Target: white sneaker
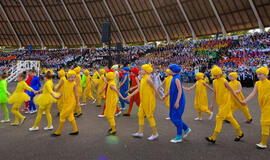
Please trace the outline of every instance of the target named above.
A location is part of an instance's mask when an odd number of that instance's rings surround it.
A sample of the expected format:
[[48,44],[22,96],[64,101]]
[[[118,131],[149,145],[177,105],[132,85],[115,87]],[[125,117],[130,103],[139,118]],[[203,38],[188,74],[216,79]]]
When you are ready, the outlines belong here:
[[168,117],[164,119],[169,120],[170,120],[170,117]]
[[28,110],[28,111],[23,112],[27,114],[33,112],[31,111]]
[[50,127],[46,126],[48,127],[44,127],[44,130],[52,130],[53,129],[53,125]]
[[266,149],[268,147],[266,145],[258,144],[256,144],[257,147],[261,149]]
[[7,123],[11,121],[9,120],[1,120],[0,122],[3,123]]
[[149,137],[148,138],[149,141],[152,141],[158,138],[159,136],[157,133],[156,135],[152,135]]
[[119,112],[115,114],[115,117],[119,116],[122,112],[120,110]]
[[83,104],[79,104],[82,106],[86,105],[86,103],[81,103]]
[[208,119],[208,120],[212,120],[213,116],[213,112],[211,112],[211,114]]
[[[33,114],[37,112],[37,110],[34,110],[29,113],[32,114]],[[45,112],[44,111],[44,113],[45,113]]]
[[202,118],[198,118],[198,117],[193,120],[198,121],[202,121],[203,119]]
[[183,138],[186,138],[191,131],[190,127],[189,129],[188,127],[188,132],[184,134]]
[[143,137],[143,133],[139,134],[140,133],[135,133],[131,135],[134,137],[139,138]]
[[92,103],[93,105],[96,101],[96,98]]
[[106,117],[105,116],[101,114],[97,116],[99,117],[100,118]]
[[34,127],[30,128],[29,127],[29,131],[38,131],[39,129],[39,127],[34,128]]
[[177,140],[175,139],[171,139],[170,142],[173,143],[178,143],[182,142],[182,139]]

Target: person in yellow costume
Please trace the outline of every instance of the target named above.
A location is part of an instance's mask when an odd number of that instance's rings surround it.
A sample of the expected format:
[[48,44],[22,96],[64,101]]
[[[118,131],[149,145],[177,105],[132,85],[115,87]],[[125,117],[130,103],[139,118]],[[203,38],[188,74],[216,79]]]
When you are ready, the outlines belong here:
[[98,91],[97,89],[98,94],[97,97],[98,103],[97,107],[101,107],[101,103],[102,99],[105,99],[105,95],[106,83],[107,83],[104,73],[105,75],[105,69],[101,69],[99,70],[100,72],[100,78],[98,84]]
[[202,112],[207,113],[209,116],[209,118],[207,119],[211,120],[213,116],[213,112],[208,109],[208,103],[207,92],[207,88],[214,92],[214,89],[207,84],[204,79],[204,74],[200,72],[198,72],[195,77],[197,81],[195,84],[188,88],[184,87],[182,88],[185,90],[189,91],[195,88],[196,86],[196,91],[194,105],[196,110],[198,114],[198,116],[193,120],[200,121],[202,120]]
[[[62,69],[58,72],[58,76],[60,79],[58,83],[55,88],[55,91],[58,93],[62,93],[64,88],[63,88],[65,81],[66,83],[66,78],[65,76],[66,72]],[[58,112],[59,110],[58,115],[59,116],[61,111],[63,107],[63,98],[61,97],[58,101],[57,99],[57,102]]]
[[[158,91],[165,83],[165,87],[164,94],[165,95],[169,92],[171,83],[171,81],[173,77],[170,73],[170,71],[168,68],[166,71],[166,77],[162,83],[161,83],[157,89]],[[165,100],[165,104],[167,107],[169,111],[170,109],[170,97],[169,95],[165,98],[164,102]],[[168,120],[171,118],[169,117],[165,118]]]
[[216,99],[216,101],[218,108],[218,113],[216,116],[216,126],[213,134],[211,137],[207,137],[205,138],[208,142],[213,143],[215,143],[218,135],[221,131],[222,129],[223,121],[225,120],[229,121],[233,128],[237,131],[238,135],[234,140],[235,141],[240,141],[244,136],[239,124],[238,123],[234,118],[231,109],[232,101],[231,96],[234,96],[240,103],[240,100],[227,81],[222,75],[222,71],[219,67],[215,66],[211,69],[211,74],[214,76],[215,80],[213,82],[214,90],[211,105],[211,110],[213,110],[213,105]]
[[43,89],[42,89],[36,92],[42,92],[42,94],[38,95],[34,98],[34,103],[39,106],[39,108],[37,116],[33,127],[28,129],[30,130],[28,131],[35,131],[39,130],[39,127],[38,127],[44,111],[48,122],[47,128],[46,126],[44,129],[45,130],[52,130],[53,128],[52,121],[52,117],[50,111],[53,103],[56,102],[55,96],[53,91],[53,87],[52,74],[49,72],[47,72],[44,76],[45,83]]
[[86,69],[84,72],[85,76],[86,76],[85,81],[85,88],[83,94],[83,105],[86,105],[86,98],[89,97],[93,102],[94,104],[96,101],[96,100],[93,96],[91,92],[91,87],[93,82],[96,87],[96,84],[91,77],[90,74],[89,70]]
[[69,70],[67,74],[67,80],[65,84],[64,83],[64,88],[62,94],[57,98],[63,97],[63,106],[62,110],[60,114],[60,120],[58,128],[51,136],[54,137],[60,136],[62,132],[62,129],[67,118],[70,123],[71,123],[73,128],[73,132],[70,133],[70,135],[78,135],[79,133],[76,122],[74,116],[73,112],[75,107],[80,107],[80,103],[77,94],[77,81],[76,72],[73,70]]
[[[244,100],[245,99],[243,93],[241,92],[242,88],[241,84],[237,79],[238,76],[236,72],[233,72],[229,74],[230,79],[231,81],[229,83],[232,88],[239,98],[240,100]],[[246,123],[250,123],[252,122],[252,118],[249,112],[248,106],[246,105],[244,106],[233,97],[232,98],[232,112],[233,114],[236,110],[240,109],[244,114],[247,120]]]
[[116,128],[115,119],[116,107],[118,103],[118,96],[119,96],[123,99],[122,95],[121,94],[117,89],[116,87],[117,87],[114,80],[115,78],[115,72],[108,72],[106,75],[107,80],[108,84],[107,93],[105,94],[110,96],[106,96],[105,102],[106,106],[104,113],[105,118],[106,117],[110,124],[110,128],[111,127],[108,132],[109,132],[108,135],[115,135],[116,133]]
[[262,67],[258,69],[257,69],[256,73],[259,80],[260,81],[257,81],[253,90],[247,98],[243,101],[241,102],[245,105],[249,101],[256,96],[257,92],[258,94],[258,98],[259,106],[261,110],[261,120],[260,120],[262,131],[261,130],[262,134],[261,140],[259,144],[256,144],[259,149],[266,149],[267,147],[267,142],[269,134],[270,118],[270,82],[267,78],[269,74],[269,68],[267,67]]
[[[77,67],[73,70],[76,72],[76,77],[77,77],[76,81],[77,85],[77,94],[79,101],[80,101],[82,94],[82,90],[81,77],[80,73],[81,71],[81,67],[77,66],[79,67]],[[75,107],[75,115],[76,117],[80,117],[82,114],[82,112],[81,107]]]
[[[94,68],[93,71],[94,72],[92,78],[95,83],[98,84],[100,78],[100,74],[98,72],[96,68]],[[93,96],[95,95],[93,94],[98,95],[96,90],[96,86],[93,84],[92,83],[91,90]]]
[[30,96],[25,93],[24,90],[29,90],[27,91],[35,92],[32,88],[28,86],[24,80],[25,80],[26,76],[26,74],[22,73],[18,75],[18,81],[19,81],[15,90],[12,95],[8,98],[8,102],[9,104],[13,104],[11,111],[12,115],[13,113],[15,117],[15,121],[12,123],[10,124],[13,126],[18,126],[19,124],[19,119],[21,119],[21,120],[20,124],[22,125],[25,120],[26,117],[20,114],[19,110],[20,110],[21,105],[25,102],[29,101],[30,100]]
[[143,131],[144,121],[145,115],[148,120],[152,129],[152,135],[147,139],[151,141],[156,139],[159,135],[156,128],[156,123],[154,117],[154,113],[156,105],[156,99],[155,95],[157,95],[161,100],[161,98],[154,84],[152,79],[150,78],[149,74],[153,72],[153,68],[152,68],[151,64],[143,64],[141,72],[142,76],[141,81],[137,89],[125,99],[129,99],[133,96],[138,92],[140,92],[140,99],[141,101],[138,113],[139,123],[139,129],[137,133],[133,134],[134,137],[143,137]]

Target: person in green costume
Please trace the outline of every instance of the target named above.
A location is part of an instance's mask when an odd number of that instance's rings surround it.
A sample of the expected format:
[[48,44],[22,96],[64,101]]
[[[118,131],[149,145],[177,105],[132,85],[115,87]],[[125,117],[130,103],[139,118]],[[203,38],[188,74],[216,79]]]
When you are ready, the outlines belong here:
[[0,121],[2,123],[6,123],[10,121],[9,116],[9,112],[7,106],[8,97],[10,94],[7,90],[7,83],[5,79],[7,76],[7,74],[3,73],[1,73],[0,76],[0,102],[3,112],[4,110],[5,115],[5,119]]

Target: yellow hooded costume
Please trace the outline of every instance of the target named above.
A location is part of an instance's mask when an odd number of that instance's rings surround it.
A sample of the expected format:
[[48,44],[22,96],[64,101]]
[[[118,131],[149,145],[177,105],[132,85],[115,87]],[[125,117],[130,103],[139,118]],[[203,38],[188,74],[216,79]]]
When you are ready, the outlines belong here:
[[101,104],[101,100],[105,98],[105,92],[104,90],[102,94],[99,93],[106,87],[106,82],[102,79],[105,78],[105,74],[104,76],[105,72],[105,69],[100,69],[100,74],[101,74],[98,84],[98,88],[97,92],[98,92],[97,98],[98,102],[98,106],[102,105]]
[[108,86],[106,95],[110,95],[108,96],[107,96],[105,101],[106,107],[104,112],[104,116],[106,117],[110,124],[112,130],[110,131],[111,133],[116,132],[115,125],[116,127],[114,116],[115,118],[116,108],[117,104],[118,106],[118,96],[117,92],[112,89],[111,90],[111,86],[114,86],[116,89],[116,85],[114,80],[115,76],[115,73],[113,72],[108,72],[106,75],[106,76],[108,80]]
[[[247,120],[251,120],[252,118],[249,112],[249,110],[246,104],[244,107],[236,98],[232,96],[232,112],[233,114],[236,110],[240,109],[244,114]],[[233,72],[229,74],[229,76],[234,78],[236,79],[229,82],[229,83],[233,90],[235,91],[239,90],[238,86],[240,82],[238,81],[237,80],[238,76],[236,72]],[[236,96],[238,96],[240,100],[244,100],[245,99],[243,94],[244,93],[240,92],[236,94],[238,95]]]
[[[60,94],[62,93],[64,88],[64,84],[66,81],[66,79],[65,74],[66,74],[64,70],[62,68],[58,73],[58,75],[60,79],[58,83],[55,88],[59,88],[58,89],[56,92]],[[63,107],[63,97],[61,97],[61,98],[57,100],[57,105],[59,112],[60,113]],[[60,85],[61,83],[61,87]]]
[[[72,125],[73,127],[73,133],[79,132],[78,131],[78,130],[74,116],[73,112],[75,107],[76,108],[77,108],[76,104],[77,100],[79,101],[79,99],[78,99],[76,100],[74,88],[76,84],[76,78],[75,81],[69,81],[68,79],[64,85],[63,93],[62,98],[63,96],[63,106],[62,110],[60,114],[60,119],[59,126],[55,133],[53,134],[57,135],[61,135],[62,129],[63,126],[67,118]],[[78,74],[75,71],[71,70],[69,70],[67,74],[67,79],[71,76]]]
[[[262,137],[261,144],[266,146],[268,137],[269,135],[270,117],[270,82],[267,78],[264,80],[257,81],[255,86],[257,87],[258,97],[258,101],[261,111],[261,120],[260,120],[262,131]],[[269,72],[269,71],[268,67],[262,67],[258,69],[257,69],[256,73],[261,73],[267,76],[268,76]]]
[[83,94],[83,103],[86,103],[86,98],[89,97],[93,102],[95,99],[92,94],[91,91],[92,82],[91,80],[91,76],[89,74],[91,73],[87,70],[85,70],[84,73],[86,77],[85,82],[85,88]]
[[205,80],[202,78],[204,78],[204,74],[200,72],[199,71],[196,75],[197,78],[199,78],[199,80],[197,80],[196,85],[196,89],[195,100],[194,104],[195,108],[198,113],[198,118],[201,119],[202,117],[201,111],[202,112],[204,112],[208,114],[209,115],[211,115],[211,111],[208,109],[208,105],[207,90],[206,86],[204,84]]

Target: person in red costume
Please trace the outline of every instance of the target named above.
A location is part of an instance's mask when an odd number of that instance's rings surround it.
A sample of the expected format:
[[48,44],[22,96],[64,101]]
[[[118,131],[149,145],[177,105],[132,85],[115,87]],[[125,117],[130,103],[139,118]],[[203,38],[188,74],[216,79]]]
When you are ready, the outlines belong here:
[[[138,76],[139,74],[139,69],[137,68],[132,68],[131,71],[131,89],[130,87],[129,92],[131,92],[131,93],[137,89],[138,88],[139,80]],[[140,104],[140,94],[138,91],[138,93],[131,97],[129,104],[129,108],[127,113],[122,116],[130,116],[130,115],[133,105],[134,101],[136,103],[139,108]]]
[[[104,112],[106,107],[106,103],[104,103],[104,105],[103,112],[99,115],[97,116],[101,118],[105,117],[104,114]],[[121,112],[118,107],[119,106],[116,106],[117,111],[118,112],[114,115],[117,116],[121,114]],[[113,69],[109,69],[107,72],[107,73],[110,72],[114,72],[114,70]],[[107,92],[108,84],[106,84],[105,93],[106,94]],[[106,97],[106,95],[104,96]]]
[[[31,86],[31,82],[33,78],[31,71],[30,69],[28,72],[27,70],[27,73],[28,77],[26,81],[25,81],[28,86]],[[28,111],[29,107],[29,101],[27,102],[25,102],[25,106],[23,110],[21,111],[24,112]],[[26,90],[25,91],[26,93]]]

